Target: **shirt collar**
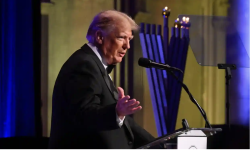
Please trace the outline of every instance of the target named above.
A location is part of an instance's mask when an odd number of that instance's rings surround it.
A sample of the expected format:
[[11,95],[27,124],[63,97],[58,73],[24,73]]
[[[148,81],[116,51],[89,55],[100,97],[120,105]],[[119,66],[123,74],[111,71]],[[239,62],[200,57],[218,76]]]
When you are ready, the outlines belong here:
[[87,44],[93,51],[95,53],[102,63],[105,69],[109,66],[108,65],[106,61],[102,56],[100,52],[100,50],[98,50],[98,48],[94,45],[91,43],[87,43]]

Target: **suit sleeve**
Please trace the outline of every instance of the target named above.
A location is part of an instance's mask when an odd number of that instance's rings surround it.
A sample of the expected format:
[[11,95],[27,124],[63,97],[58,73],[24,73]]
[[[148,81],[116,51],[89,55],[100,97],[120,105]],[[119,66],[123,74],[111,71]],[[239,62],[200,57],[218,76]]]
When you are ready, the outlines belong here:
[[86,61],[78,66],[70,75],[69,79],[66,83],[65,88],[65,94],[67,97],[67,102],[68,106],[66,106],[69,110],[70,116],[74,123],[92,131],[100,131],[114,129],[119,128],[119,127],[116,121],[116,103],[109,105],[105,106],[101,105],[102,91],[102,86],[100,80],[100,74],[97,65],[88,61]]

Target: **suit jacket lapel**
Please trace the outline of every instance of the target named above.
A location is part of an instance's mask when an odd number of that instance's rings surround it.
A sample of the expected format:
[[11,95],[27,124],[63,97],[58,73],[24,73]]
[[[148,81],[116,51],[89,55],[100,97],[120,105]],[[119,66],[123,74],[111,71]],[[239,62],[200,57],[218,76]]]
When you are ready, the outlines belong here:
[[108,74],[107,75],[107,71],[106,73],[103,77],[107,85],[108,86],[111,93],[117,102],[118,98],[118,92],[113,82],[110,78]]
[[113,82],[109,76],[108,74],[108,79],[110,82],[110,88],[113,93],[114,98],[115,98],[117,101],[119,96],[118,95],[118,91],[116,87]]
[[[118,100],[118,93],[116,89],[116,88],[111,80],[112,79],[108,79],[110,78],[101,61],[100,60],[93,51],[87,44],[84,44],[81,49],[85,51],[85,53],[90,54],[91,56],[97,64],[102,74],[102,78],[103,77],[106,84],[109,90],[113,96],[116,101]],[[115,89],[113,91],[111,87],[111,86],[114,86],[113,88]]]

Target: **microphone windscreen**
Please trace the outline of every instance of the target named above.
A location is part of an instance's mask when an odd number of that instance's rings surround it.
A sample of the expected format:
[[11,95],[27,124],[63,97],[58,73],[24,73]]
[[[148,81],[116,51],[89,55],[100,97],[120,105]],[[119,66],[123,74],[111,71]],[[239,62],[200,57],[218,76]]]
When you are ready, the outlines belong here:
[[146,58],[140,57],[142,58],[139,58],[138,62],[139,66],[146,67],[148,67],[146,68],[150,67],[150,60]]

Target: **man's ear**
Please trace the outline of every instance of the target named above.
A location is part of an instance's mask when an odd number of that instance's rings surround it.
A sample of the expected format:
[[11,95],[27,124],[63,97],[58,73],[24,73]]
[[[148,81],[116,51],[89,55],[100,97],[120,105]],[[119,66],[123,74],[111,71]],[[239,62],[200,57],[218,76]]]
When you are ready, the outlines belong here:
[[95,41],[99,44],[103,44],[103,34],[99,29],[97,32],[96,30],[95,37]]

